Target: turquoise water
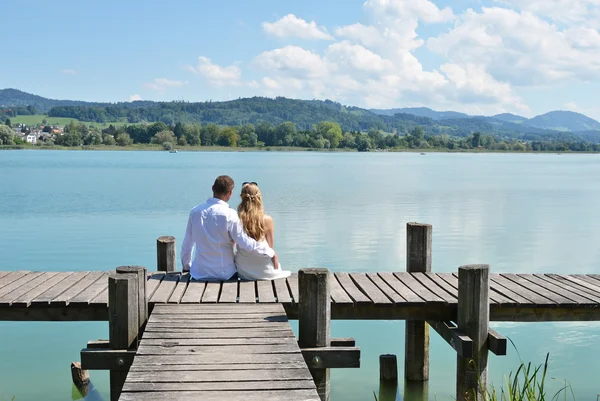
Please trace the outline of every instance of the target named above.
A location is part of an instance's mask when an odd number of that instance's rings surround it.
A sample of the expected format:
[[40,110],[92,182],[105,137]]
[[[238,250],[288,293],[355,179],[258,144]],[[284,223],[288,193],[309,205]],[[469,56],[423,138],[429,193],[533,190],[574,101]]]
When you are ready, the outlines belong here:
[[[409,220],[433,224],[433,270],[440,272],[455,271],[460,264],[489,263],[494,272],[600,273],[600,215],[600,155],[430,154],[423,156],[412,153],[216,153],[25,151],[2,151],[0,159],[0,270],[106,270],[119,265],[138,264],[155,269],[155,239],[161,235],[175,235],[181,244],[189,209],[206,199],[215,176],[228,173],[238,182],[256,180],[262,189],[267,211],[274,216],[276,227],[275,246],[284,267],[295,271],[303,267],[325,267],[337,271],[402,271],[405,265],[405,225]],[[0,322],[0,400],[71,400],[70,362],[79,360],[79,352],[88,340],[107,337],[107,323],[32,323]],[[595,400],[600,388],[596,378],[600,375],[600,323],[494,323],[493,327],[514,341],[522,358],[539,364],[550,351],[550,374],[556,387],[563,378],[572,384],[578,400]],[[383,353],[397,353],[402,368],[405,323],[384,321],[334,321],[331,334],[337,337],[355,337],[362,351],[361,368],[332,370],[332,400],[373,400],[373,391],[378,391],[378,356]],[[451,401],[454,395],[455,352],[433,332],[432,336],[430,398]],[[518,365],[519,357],[513,348],[506,357],[490,356],[490,374],[496,383]],[[92,381],[106,397],[108,392],[108,373],[93,371]]]

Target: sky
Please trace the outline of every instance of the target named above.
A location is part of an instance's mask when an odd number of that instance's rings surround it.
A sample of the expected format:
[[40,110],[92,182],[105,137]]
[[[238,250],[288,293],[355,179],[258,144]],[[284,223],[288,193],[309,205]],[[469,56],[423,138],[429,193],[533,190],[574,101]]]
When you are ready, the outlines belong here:
[[487,115],[508,112],[530,117],[553,110],[573,110],[600,120],[600,0],[301,0],[222,0],[218,2],[205,0],[116,0],[92,1],[70,0],[1,0],[0,88],[15,88],[49,98],[111,102],[137,100],[220,101],[252,96],[281,96],[304,99],[327,99],[365,108],[425,107]]

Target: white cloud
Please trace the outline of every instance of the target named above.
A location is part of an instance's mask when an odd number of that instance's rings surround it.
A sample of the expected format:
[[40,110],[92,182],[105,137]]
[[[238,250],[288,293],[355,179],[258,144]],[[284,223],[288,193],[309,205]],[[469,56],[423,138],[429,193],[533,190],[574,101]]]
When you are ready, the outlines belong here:
[[195,67],[188,65],[184,66],[184,69],[203,76],[211,83],[217,85],[229,85],[236,86],[242,84],[241,80],[242,74],[241,70],[238,66],[232,65],[224,67],[214,63],[208,58],[201,55],[198,60],[198,65]]
[[67,75],[76,75],[77,73],[78,72],[72,69],[62,69],[60,72]]
[[319,55],[301,47],[289,45],[285,47],[269,51],[262,52],[254,59],[253,63],[263,69],[296,77],[311,78],[326,76],[333,66],[326,63]]
[[157,91],[163,92],[170,88],[180,87],[189,83],[186,81],[182,81],[172,80],[165,78],[156,78],[152,81],[143,84],[143,87]]
[[129,99],[130,102],[137,101],[138,101],[142,100],[141,96],[138,94],[134,94],[130,96]]
[[366,10],[371,10],[380,16],[386,16],[395,19],[411,19],[416,18],[428,23],[446,22],[454,18],[453,11],[448,7],[441,9],[430,0],[367,0],[365,4]]
[[590,24],[593,27],[600,19],[600,0],[494,0],[496,3],[514,8],[518,10],[528,11],[539,16],[550,19],[557,22],[569,24],[576,23]]
[[333,40],[333,38],[324,27],[319,27],[315,21],[308,22],[305,20],[297,17],[293,14],[289,14],[274,22],[264,22],[262,25],[265,32],[271,35],[282,38],[295,37],[303,39],[322,40]]

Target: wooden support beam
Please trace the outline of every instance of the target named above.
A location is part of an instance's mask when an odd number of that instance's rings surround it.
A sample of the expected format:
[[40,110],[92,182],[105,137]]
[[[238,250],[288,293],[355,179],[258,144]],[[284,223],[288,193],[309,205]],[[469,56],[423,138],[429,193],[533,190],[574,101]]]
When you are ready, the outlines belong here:
[[109,340],[105,340],[97,339],[99,340],[94,340],[88,341],[87,346],[87,348],[98,349],[110,349],[110,344]]
[[135,350],[118,350],[95,348],[86,348],[81,350],[81,365],[83,369],[90,370],[107,370],[127,373],[133,362],[136,352]]
[[331,338],[330,341],[330,346],[333,347],[355,347],[356,343],[355,339],[353,338]]
[[456,397],[457,401],[484,401],[487,387],[488,344],[489,328],[489,265],[469,265],[459,267],[458,302],[458,317],[457,321],[458,327],[473,340],[473,354],[472,358],[457,357],[457,376]]
[[488,349],[496,355],[499,356],[505,356],[507,353],[507,339],[492,329],[488,329]]
[[[422,320],[407,320],[405,328],[405,379],[409,381],[427,381],[429,378],[429,326]],[[432,226],[428,224],[407,223],[407,272],[431,272],[432,248]]]
[[337,346],[335,347],[302,348],[301,349],[302,354],[306,363],[310,369],[348,368],[356,368],[360,367],[360,347],[347,347]]
[[171,272],[175,272],[177,267],[176,246],[176,242],[175,237],[169,236],[162,236],[157,239],[157,271]]
[[448,322],[428,321],[429,326],[431,326],[451,347],[455,349],[458,355],[464,358],[471,358],[473,354],[473,341],[452,322]]
[[[322,347],[329,347],[330,343],[330,329],[331,309],[329,279],[330,274],[328,269],[301,269],[298,274],[299,290],[299,308],[298,312],[299,322],[299,346],[304,349]],[[330,393],[330,373],[329,369],[316,367],[312,369],[309,364],[309,369],[315,383],[321,401],[328,401]]]

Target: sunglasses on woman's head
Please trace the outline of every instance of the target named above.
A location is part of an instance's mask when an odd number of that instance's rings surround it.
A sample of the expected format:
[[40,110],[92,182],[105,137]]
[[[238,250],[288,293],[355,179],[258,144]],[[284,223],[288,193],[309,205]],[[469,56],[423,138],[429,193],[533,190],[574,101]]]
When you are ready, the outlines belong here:
[[248,184],[251,184],[257,186],[259,185],[255,182],[243,182],[242,185],[242,187]]

